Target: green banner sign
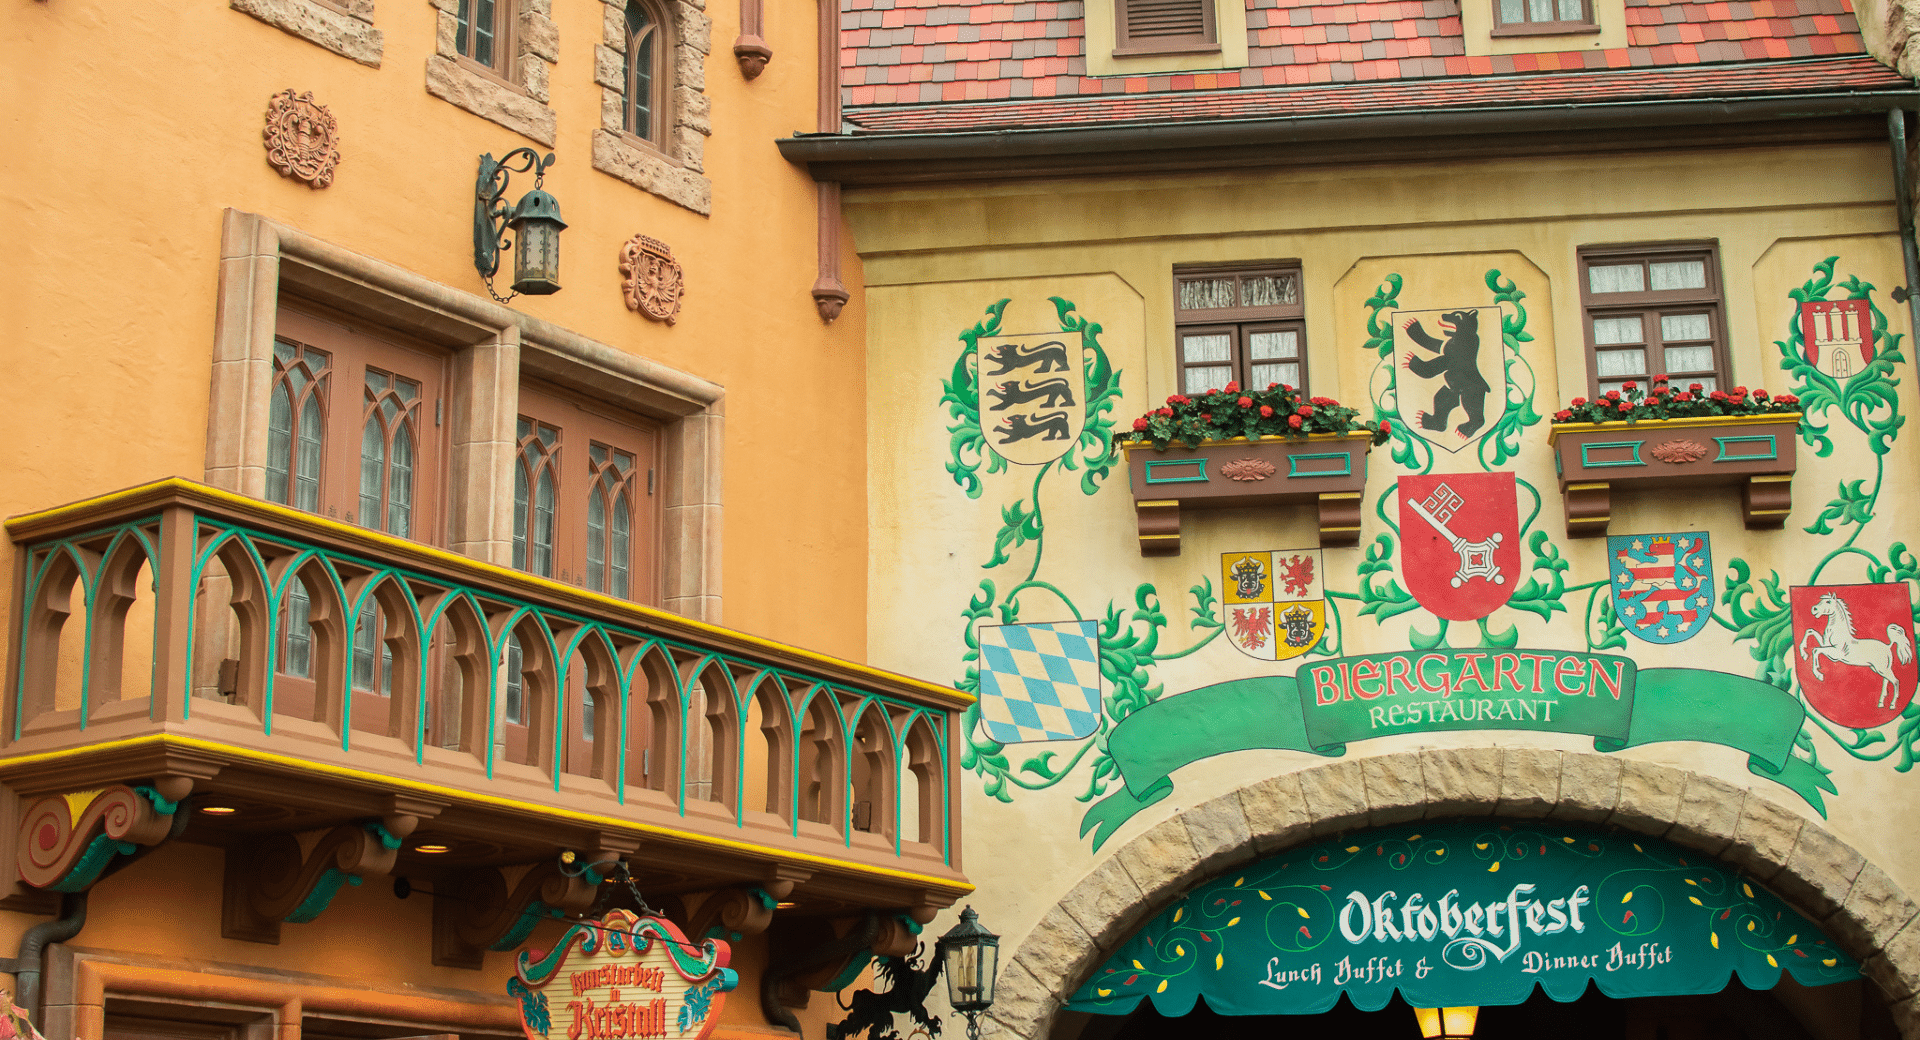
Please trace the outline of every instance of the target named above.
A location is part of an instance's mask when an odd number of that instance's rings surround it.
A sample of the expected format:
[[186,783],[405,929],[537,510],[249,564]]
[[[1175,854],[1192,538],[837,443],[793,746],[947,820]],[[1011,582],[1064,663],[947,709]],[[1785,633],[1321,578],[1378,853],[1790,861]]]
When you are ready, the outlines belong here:
[[1596,750],[1610,752],[1644,744],[1684,740],[1722,744],[1748,753],[1750,771],[1791,788],[1824,815],[1821,791],[1834,789],[1823,773],[1791,752],[1805,711],[1795,697],[1767,683],[1731,673],[1685,668],[1640,669],[1628,658],[1605,654],[1543,650],[1437,649],[1330,659],[1302,666],[1294,676],[1260,676],[1204,687],[1153,702],[1122,719],[1108,737],[1108,748],[1126,786],[1088,809],[1080,833],[1095,831],[1096,849],[1134,813],[1171,793],[1170,773],[1199,759],[1238,750],[1285,749],[1339,757],[1352,742],[1401,733],[1497,729],[1551,731],[1592,736]]
[[1818,927],[1753,882],[1667,843],[1542,822],[1538,826],[1452,821],[1408,825],[1335,840],[1265,860],[1190,893],[1135,934],[1068,1000],[1068,1009],[1103,1014],[1128,1014],[1146,997],[1162,1015],[1185,1015],[1201,996],[1220,1014],[1313,1014],[1329,1010],[1344,991],[1361,1010],[1379,1010],[1397,990],[1415,1007],[1518,1004],[1538,985],[1554,1000],[1575,1001],[1591,981],[1613,998],[1718,993],[1735,973],[1752,990],[1774,987],[1784,969],[1805,986],[1856,979],[1859,968]]

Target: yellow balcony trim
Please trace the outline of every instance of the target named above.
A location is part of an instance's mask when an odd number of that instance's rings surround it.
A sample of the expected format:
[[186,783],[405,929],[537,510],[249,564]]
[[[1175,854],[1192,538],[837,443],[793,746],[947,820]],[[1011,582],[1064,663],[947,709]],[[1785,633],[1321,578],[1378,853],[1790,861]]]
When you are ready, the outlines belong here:
[[902,687],[961,710],[975,702],[977,697],[964,691],[623,600],[271,502],[255,499],[176,476],[62,506],[8,518],[5,528],[18,542],[22,532],[79,519],[108,507],[176,493],[262,515],[292,525],[314,528],[392,553],[479,574],[510,586],[589,602],[605,610],[639,620],[642,624],[669,631],[689,631],[711,638],[743,644],[777,656],[845,672],[866,680]]
[[0,771],[151,746],[212,752],[225,757],[279,766],[466,803],[478,803],[522,814],[563,819],[601,829],[637,832],[707,847],[718,847],[762,857],[813,864],[853,874],[893,878],[940,891],[963,895],[974,891],[975,886],[945,878],[718,837],[620,818],[480,793],[471,790],[421,782],[407,778],[267,752],[201,738],[167,734],[153,734],[67,749],[0,758]]
[[1552,425],[1549,434],[1550,444],[1556,444],[1560,436],[1581,433],[1649,433],[1688,428],[1785,424],[1799,425],[1803,413],[1775,413],[1762,415],[1687,417],[1663,419],[1643,419],[1631,422],[1617,421],[1602,423],[1568,423]]

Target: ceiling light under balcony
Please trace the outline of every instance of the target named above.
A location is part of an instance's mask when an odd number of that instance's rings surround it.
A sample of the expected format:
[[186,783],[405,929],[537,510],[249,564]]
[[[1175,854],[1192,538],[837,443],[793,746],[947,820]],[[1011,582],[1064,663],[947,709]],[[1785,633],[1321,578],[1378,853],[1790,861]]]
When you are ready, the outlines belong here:
[[433,855],[445,854],[452,851],[452,846],[438,843],[427,843],[414,846],[413,851],[418,854]]

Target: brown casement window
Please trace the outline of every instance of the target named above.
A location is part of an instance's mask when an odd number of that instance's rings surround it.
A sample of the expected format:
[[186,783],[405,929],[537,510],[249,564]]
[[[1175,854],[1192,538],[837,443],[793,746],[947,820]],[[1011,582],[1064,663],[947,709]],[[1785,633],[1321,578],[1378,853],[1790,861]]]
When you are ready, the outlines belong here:
[[617,418],[589,403],[541,388],[523,386],[520,393],[519,446],[515,472],[513,563],[518,568],[620,598],[646,603],[655,603],[655,542],[658,532],[656,483],[658,436],[657,429],[634,417]]
[[1728,376],[1720,273],[1715,246],[1709,242],[1685,244],[1587,248],[1580,251],[1579,260],[1590,383],[1596,395],[1619,389],[1631,379],[1645,389],[1650,375],[1667,374],[1675,391],[1699,382],[1707,392],[1719,388]]
[[[266,498],[395,536],[439,542],[444,449],[441,419],[447,361],[441,356],[343,322],[283,308],[278,317],[267,425]],[[311,596],[305,572],[288,587],[277,657],[284,682],[276,686],[276,711],[306,716],[311,710],[315,667]],[[356,692],[353,720],[355,728],[385,732],[392,687],[393,656],[384,642],[387,619],[371,602],[355,617],[356,637],[350,677]]]
[[625,10],[626,45],[623,111],[623,128],[630,134],[657,146],[665,146],[661,123],[664,76],[658,74],[665,68],[663,56],[667,32],[664,21],[656,10],[640,0],[628,0]]
[[1491,31],[1493,36],[1521,36],[1599,32],[1593,16],[1592,0],[1492,0],[1495,13],[1495,23]]
[[1308,384],[1300,267],[1296,264],[1263,264],[1253,268],[1175,268],[1175,336],[1180,392],[1190,395],[1224,387],[1230,382],[1261,389],[1274,382],[1304,389]]
[[456,15],[455,49],[458,55],[484,68],[505,76],[511,54],[511,31],[513,10],[518,0],[459,0]]
[[1219,46],[1215,21],[1214,0],[1116,0],[1116,55],[1218,50]]

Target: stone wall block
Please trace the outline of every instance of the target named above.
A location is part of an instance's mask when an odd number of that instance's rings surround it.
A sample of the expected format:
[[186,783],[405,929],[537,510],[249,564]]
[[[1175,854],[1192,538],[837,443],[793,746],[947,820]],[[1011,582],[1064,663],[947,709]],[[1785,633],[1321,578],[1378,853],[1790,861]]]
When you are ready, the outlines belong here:
[[1059,985],[1067,985],[1087,974],[1109,951],[1095,942],[1078,923],[1057,904],[1044,916],[1036,927],[1019,945],[1014,958],[1037,980],[1060,980]]
[[1114,858],[1120,862],[1148,901],[1157,902],[1175,890],[1182,888],[1197,874],[1199,861],[1182,815],[1176,815],[1155,826],[1117,851]]
[[1316,837],[1332,834],[1366,825],[1368,805],[1363,767],[1359,761],[1347,760],[1327,766],[1309,769],[1298,775],[1304,808],[1310,819],[1309,834]]
[[1802,827],[1801,817],[1751,791],[1743,803],[1733,843],[1725,850],[1724,857],[1761,881],[1771,881],[1780,871],[1798,840]]
[[1678,811],[1667,837],[1672,840],[1719,857],[1733,841],[1746,795],[1745,790],[1710,776],[1691,772],[1681,795]]
[[1298,773],[1287,773],[1241,788],[1237,793],[1257,854],[1264,855],[1302,843],[1309,835],[1310,820]]
[[550,17],[527,10],[521,14],[518,26],[519,36],[517,41],[522,51],[535,55],[550,63],[556,63],[559,59],[559,43],[557,25]]
[[603,35],[602,42],[607,46],[623,54],[626,47],[624,4],[608,2],[605,6],[603,21]]
[[1562,752],[1528,748],[1510,747],[1503,750],[1498,803],[1495,810],[1498,815],[1525,818],[1545,817],[1558,803],[1561,784]]
[[996,984],[995,1001],[988,1015],[989,1022],[998,1024],[1004,1031],[1002,1035],[1013,1038],[1036,1038],[1046,1036],[1047,1028],[1060,1003],[1060,999],[1017,960],[1002,965]]
[[695,130],[704,135],[710,135],[712,130],[711,119],[711,101],[705,94],[682,87],[676,87],[674,91],[674,111],[677,123]]
[[364,13],[357,9],[348,14],[313,0],[231,0],[230,7],[339,55],[374,68],[380,68],[383,51],[383,37],[381,32],[371,26],[371,3],[365,4]]
[[1823,922],[1823,927],[1840,942],[1855,949],[1881,950],[1920,913],[1920,909],[1879,866],[1867,862],[1860,870],[1839,912]]
[[556,136],[554,112],[534,99],[460,67],[454,62],[438,56],[428,58],[427,73],[427,92],[474,114],[514,130],[551,149],[554,145]]
[[1618,803],[1623,764],[1621,760],[1606,755],[1581,753],[1563,753],[1558,801],[1548,815],[1552,818],[1579,822],[1600,823],[1611,817]]
[[1621,771],[1618,800],[1610,822],[1639,832],[1656,836],[1664,835],[1679,811],[1681,796],[1687,781],[1688,773],[1682,770],[1645,762],[1626,761]]
[[1503,755],[1502,748],[1486,748],[1426,750],[1421,753],[1421,768],[1427,789],[1427,818],[1491,814],[1499,802],[1502,783]]
[[677,166],[651,150],[630,143],[619,134],[606,129],[593,132],[592,167],[705,216],[711,211],[711,183],[697,171]]
[[675,81],[678,85],[700,91],[705,91],[705,54],[688,47],[679,47],[675,53]]
[[594,82],[610,90],[623,93],[625,88],[624,79],[624,55],[610,47],[603,45],[596,45],[594,49]]
[[1797,902],[1817,918],[1824,918],[1835,913],[1846,901],[1856,878],[1866,863],[1860,853],[1822,828],[1803,826],[1786,866],[1770,883],[1780,894]]
[[1182,814],[1198,860],[1198,874],[1204,878],[1253,859],[1256,852],[1249,825],[1238,792],[1217,797]]
[[1114,856],[1102,861],[1063,898],[1060,905],[1082,928],[1094,942],[1108,948],[1118,945],[1147,914],[1146,898],[1118,857]]
[[703,56],[711,53],[711,19],[693,4],[681,3],[676,14],[676,27],[679,31],[678,44],[683,47],[689,48]]
[[1369,824],[1377,826],[1389,825],[1422,818],[1426,812],[1427,794],[1420,756],[1415,753],[1399,753],[1364,759],[1361,764],[1365,784]]

